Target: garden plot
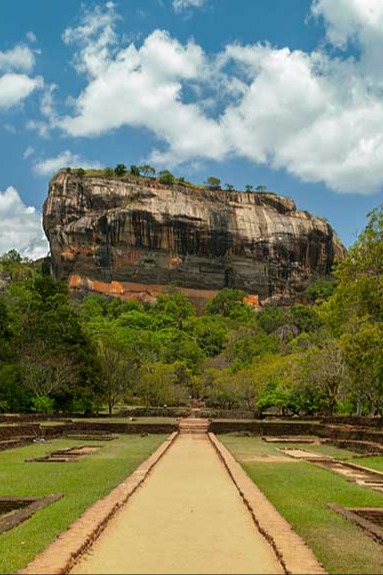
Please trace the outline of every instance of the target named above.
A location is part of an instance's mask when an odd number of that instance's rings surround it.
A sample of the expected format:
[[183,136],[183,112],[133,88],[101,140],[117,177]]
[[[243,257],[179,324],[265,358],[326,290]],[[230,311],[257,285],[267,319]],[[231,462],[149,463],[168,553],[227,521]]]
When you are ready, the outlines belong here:
[[309,451],[309,450],[297,448],[279,448],[279,451],[295,459],[299,459],[304,460],[309,462],[316,461],[331,461],[331,457],[323,454]]
[[37,511],[59,500],[63,496],[60,494],[53,495],[39,498],[31,497],[26,498],[12,497],[0,497],[0,535],[5,532],[14,528],[32,516]]
[[51,462],[62,463],[73,462],[78,461],[83,458],[94,453],[103,447],[102,445],[98,445],[94,446],[78,446],[66,449],[53,452],[41,457],[31,459],[27,459],[26,462]]
[[383,508],[348,508],[335,504],[328,504],[329,508],[343,516],[363,529],[370,536],[376,541],[381,544],[383,544]]
[[283,443],[316,444],[320,442],[319,438],[311,436],[279,436],[275,437],[275,436],[269,437],[271,436],[266,436],[261,439],[267,443]]

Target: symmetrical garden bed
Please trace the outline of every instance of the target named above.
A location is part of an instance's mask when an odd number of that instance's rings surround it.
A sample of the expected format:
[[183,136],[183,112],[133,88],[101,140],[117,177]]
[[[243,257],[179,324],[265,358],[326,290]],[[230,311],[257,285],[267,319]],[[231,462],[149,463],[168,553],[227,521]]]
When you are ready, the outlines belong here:
[[54,451],[44,456],[30,459],[26,459],[26,462],[50,462],[63,463],[79,461],[80,459],[97,451],[103,447],[102,445],[94,445],[90,446],[77,446],[69,448],[62,450]]

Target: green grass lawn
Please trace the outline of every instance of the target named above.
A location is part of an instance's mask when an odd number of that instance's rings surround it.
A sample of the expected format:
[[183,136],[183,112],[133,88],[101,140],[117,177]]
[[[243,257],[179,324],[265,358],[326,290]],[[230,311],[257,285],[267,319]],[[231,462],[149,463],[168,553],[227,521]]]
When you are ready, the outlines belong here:
[[359,458],[353,462],[356,463],[356,464],[370,468],[380,472],[383,472],[383,456],[379,456],[375,457],[371,457]]
[[11,531],[0,535],[0,573],[12,573],[24,566],[31,560],[63,531],[93,503],[107,494],[125,478],[162,443],[166,436],[162,435],[152,435],[145,437],[133,435],[124,435],[111,442],[86,441],[85,445],[105,445],[101,450],[76,462],[66,463],[25,463],[24,459],[42,456],[50,452],[85,443],[73,440],[55,440],[48,444],[41,444],[0,452],[0,496],[43,496],[55,493],[63,493],[64,497],[57,502],[37,512],[34,516]]
[[[360,529],[339,515],[327,508],[327,503],[337,503],[346,507],[383,507],[383,495],[352,483],[331,472],[301,461],[293,461],[284,463],[242,462],[242,466],[251,478],[269,499],[280,513],[288,520],[296,532],[303,538],[330,574],[383,574],[383,549]],[[240,462],[243,456],[265,454],[268,448],[271,456],[272,444],[266,444],[258,437],[236,437],[223,434],[220,439]],[[372,458],[364,461],[376,461],[378,458]]]

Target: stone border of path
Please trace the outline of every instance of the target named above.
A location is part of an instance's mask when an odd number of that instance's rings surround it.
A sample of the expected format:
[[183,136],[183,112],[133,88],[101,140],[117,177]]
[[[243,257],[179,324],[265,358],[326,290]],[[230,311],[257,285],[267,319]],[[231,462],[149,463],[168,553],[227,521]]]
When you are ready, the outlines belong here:
[[68,573],[78,558],[99,536],[111,518],[121,506],[125,504],[130,497],[144,481],[152,469],[164,455],[178,436],[178,432],[173,432],[148,459],[143,462],[128,478],[114,489],[104,498],[98,501],[85,511],[81,517],[70,525],[68,529],[64,532],[28,565],[16,573],[26,575],[62,575]]
[[213,433],[209,433],[209,438],[235,484],[244,502],[248,508],[258,528],[273,547],[286,573],[297,575],[312,575],[316,574],[323,575],[327,573],[303,539],[294,532],[290,524],[284,519],[260,490],[248,476],[232,455]]

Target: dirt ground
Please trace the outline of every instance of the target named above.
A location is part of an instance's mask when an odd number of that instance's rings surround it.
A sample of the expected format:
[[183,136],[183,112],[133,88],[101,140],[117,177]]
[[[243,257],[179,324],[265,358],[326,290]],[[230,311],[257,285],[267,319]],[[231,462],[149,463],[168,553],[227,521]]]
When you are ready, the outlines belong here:
[[257,529],[234,484],[206,435],[185,435],[178,438],[144,483],[110,522],[100,537],[72,570],[72,574],[146,574],[278,574],[284,572],[272,548]]

